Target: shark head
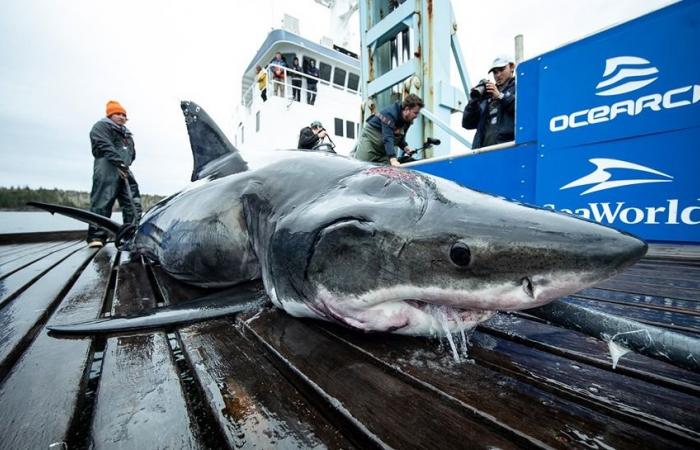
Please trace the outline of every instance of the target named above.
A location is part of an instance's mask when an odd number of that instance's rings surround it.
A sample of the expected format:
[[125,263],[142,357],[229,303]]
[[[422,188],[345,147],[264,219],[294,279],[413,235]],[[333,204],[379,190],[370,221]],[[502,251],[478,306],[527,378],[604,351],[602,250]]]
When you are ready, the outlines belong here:
[[645,242],[623,232],[572,216],[521,204],[471,190],[442,179],[406,170],[387,167],[369,167],[347,177],[335,188],[304,207],[297,208],[280,223],[271,241],[272,267],[274,271],[273,301],[293,315],[321,318],[366,331],[388,331],[401,334],[428,335],[444,331],[453,332],[473,326],[499,310],[510,311],[532,308],[598,283],[634,263],[646,253]]

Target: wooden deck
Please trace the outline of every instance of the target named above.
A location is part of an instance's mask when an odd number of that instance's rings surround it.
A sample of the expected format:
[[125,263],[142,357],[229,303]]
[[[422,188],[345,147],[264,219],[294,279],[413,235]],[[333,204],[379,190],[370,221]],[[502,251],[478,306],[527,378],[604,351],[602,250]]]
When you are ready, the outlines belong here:
[[[86,248],[75,234],[0,237],[0,449],[97,448],[170,449],[211,448],[563,448],[700,448],[700,374],[634,354],[625,354],[614,371],[606,343],[576,332],[550,325],[525,314],[500,314],[471,334],[468,360],[456,363],[446,342],[381,334],[362,334],[318,321],[295,319],[276,309],[185,326],[181,329],[97,338],[57,338],[46,333],[46,323],[70,323],[108,315],[125,314],[201,296],[202,291],[171,280],[156,267],[109,245],[98,251]],[[644,260],[615,278],[566,300],[700,338],[700,251],[691,247],[657,246]],[[240,296],[261,296],[261,286],[255,283],[241,288]]]

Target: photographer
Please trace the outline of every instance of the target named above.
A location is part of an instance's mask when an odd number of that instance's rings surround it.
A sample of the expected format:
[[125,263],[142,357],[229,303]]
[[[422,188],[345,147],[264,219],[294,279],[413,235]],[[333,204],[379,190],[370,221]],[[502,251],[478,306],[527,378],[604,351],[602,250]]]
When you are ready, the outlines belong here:
[[489,73],[493,72],[494,82],[485,79],[480,81],[470,92],[470,99],[463,114],[462,126],[466,129],[477,129],[473,142],[472,148],[474,149],[514,140],[515,104],[515,80],[514,76],[515,64],[512,58],[505,56],[499,56],[493,62]]
[[300,149],[312,149],[319,144],[322,139],[326,137],[327,133],[323,127],[320,121],[316,120],[311,123],[310,126],[305,127],[301,129],[299,138],[298,147]]

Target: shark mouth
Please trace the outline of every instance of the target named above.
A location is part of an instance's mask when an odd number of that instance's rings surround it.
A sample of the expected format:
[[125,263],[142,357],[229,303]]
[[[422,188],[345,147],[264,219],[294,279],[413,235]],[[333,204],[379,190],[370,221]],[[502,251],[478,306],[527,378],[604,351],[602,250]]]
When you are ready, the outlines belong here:
[[487,319],[496,312],[490,310],[464,309],[431,303],[419,300],[410,299],[403,302],[427,315],[428,315],[441,322],[445,322],[449,325],[453,324],[459,326],[465,324],[477,323]]
[[[483,292],[483,300],[475,301],[474,296],[467,300],[463,292],[441,289],[418,289],[404,286],[383,289],[357,296],[338,295],[320,287],[315,301],[305,304],[305,313],[299,310],[297,301],[295,311],[290,311],[288,302],[281,302],[284,309],[296,316],[312,316],[340,323],[346,326],[363,331],[373,331],[412,335],[432,335],[444,333],[457,333],[473,327],[494,315],[501,305],[495,305],[488,301],[489,296],[487,292]],[[528,278],[523,278],[519,289],[518,300],[524,303],[534,302],[532,281]]]

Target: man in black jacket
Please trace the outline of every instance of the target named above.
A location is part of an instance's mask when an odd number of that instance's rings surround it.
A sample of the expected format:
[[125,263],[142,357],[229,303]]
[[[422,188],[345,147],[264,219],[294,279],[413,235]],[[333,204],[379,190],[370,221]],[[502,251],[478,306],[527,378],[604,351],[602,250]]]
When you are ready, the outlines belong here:
[[326,137],[327,132],[323,127],[320,121],[316,120],[310,124],[310,126],[301,129],[299,138],[298,147],[300,149],[312,149],[321,142],[322,139]]
[[512,58],[505,56],[499,56],[493,62],[489,73],[493,72],[495,83],[489,80],[484,80],[472,89],[470,93],[470,98],[463,115],[462,126],[467,129],[477,129],[472,145],[473,149],[510,141],[514,140],[515,110],[515,65]]
[[395,147],[398,147],[410,156],[415,150],[405,142],[405,136],[409,128],[419,113],[424,104],[421,98],[414,94],[409,94],[402,102],[396,102],[379,112],[375,112],[366,122],[357,144],[355,158],[360,160],[386,164],[396,166],[400,165],[396,153]]
[[[142,212],[141,201],[138,185],[129,168],[135,158],[135,148],[132,134],[124,125],[127,120],[126,110],[116,101],[108,101],[106,108],[106,116],[98,121],[92,128],[90,132],[90,137],[94,159],[92,188],[90,198],[91,205],[90,210],[105,217],[110,217],[115,200],[119,202],[122,211],[124,223],[134,223],[139,220]],[[87,239],[89,247],[102,247],[107,237],[106,232],[90,224]]]

